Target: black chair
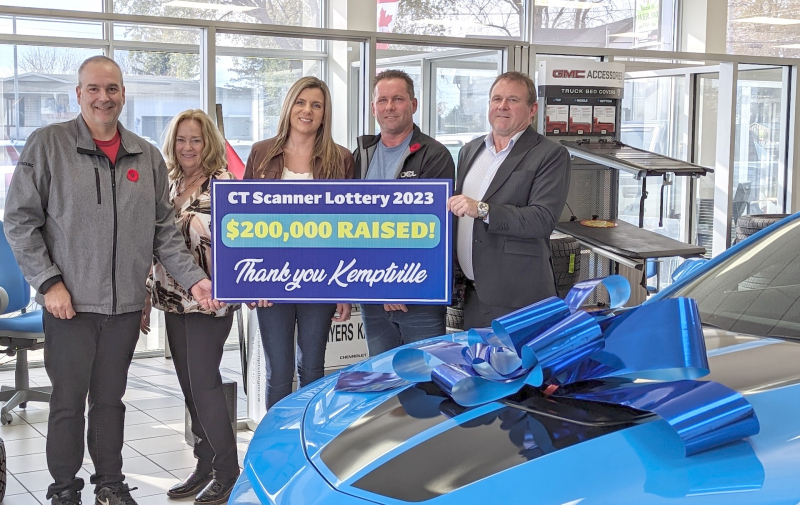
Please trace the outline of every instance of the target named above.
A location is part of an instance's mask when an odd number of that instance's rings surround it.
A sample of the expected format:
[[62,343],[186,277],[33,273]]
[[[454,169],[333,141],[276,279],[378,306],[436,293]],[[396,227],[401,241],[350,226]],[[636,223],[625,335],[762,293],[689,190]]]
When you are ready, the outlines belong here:
[[31,299],[31,289],[18,266],[3,232],[3,224],[0,220],[0,315],[12,314],[0,318],[0,345],[6,348],[4,352],[10,356],[16,356],[15,379],[14,387],[3,386],[0,392],[0,400],[5,402],[0,411],[0,420],[4,426],[12,421],[11,411],[18,406],[24,409],[29,401],[49,402],[52,387],[30,387],[27,351],[44,348],[44,336],[41,309],[29,311],[27,309]]

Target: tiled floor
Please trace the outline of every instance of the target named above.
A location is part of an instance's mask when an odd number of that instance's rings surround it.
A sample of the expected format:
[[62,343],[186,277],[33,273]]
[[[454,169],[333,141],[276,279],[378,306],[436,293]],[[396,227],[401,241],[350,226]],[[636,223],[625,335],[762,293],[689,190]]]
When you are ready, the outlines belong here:
[[[131,366],[127,390],[124,400],[127,405],[123,472],[129,485],[139,487],[131,493],[140,505],[176,503],[192,503],[191,499],[171,500],[166,497],[165,491],[193,471],[195,462],[191,447],[184,442],[184,408],[183,399],[172,362],[164,358],[147,358],[134,361]],[[45,450],[48,409],[47,404],[31,402],[26,410],[16,409],[13,413],[13,423],[0,427],[0,435],[6,446],[8,471],[6,496],[2,505],[33,505],[49,503],[45,498],[46,490],[51,481],[46,464]],[[238,398],[237,405],[239,417],[244,417],[246,409],[238,351],[226,351],[220,368],[223,377],[237,382]],[[87,451],[84,456],[84,464],[80,473],[88,485],[83,491],[83,503],[93,503],[92,486],[88,484],[93,467]],[[240,465],[252,434],[250,430],[240,430],[237,437]],[[32,385],[45,386],[50,384],[44,368],[30,369]],[[0,384],[13,386],[14,371],[1,371]]]

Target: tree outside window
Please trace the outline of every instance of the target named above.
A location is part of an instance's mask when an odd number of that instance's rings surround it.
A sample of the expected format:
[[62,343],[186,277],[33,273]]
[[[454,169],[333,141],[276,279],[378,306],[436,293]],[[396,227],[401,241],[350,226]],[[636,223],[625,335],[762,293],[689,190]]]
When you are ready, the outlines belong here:
[[[600,47],[671,49],[674,36],[674,12],[675,0],[526,0],[532,3],[534,44]],[[463,37],[484,37],[520,39],[524,31],[525,15],[525,0],[400,0],[393,5],[385,0],[376,0],[378,4],[377,30],[398,33]]]
[[763,56],[800,57],[800,0],[728,0],[727,53]]

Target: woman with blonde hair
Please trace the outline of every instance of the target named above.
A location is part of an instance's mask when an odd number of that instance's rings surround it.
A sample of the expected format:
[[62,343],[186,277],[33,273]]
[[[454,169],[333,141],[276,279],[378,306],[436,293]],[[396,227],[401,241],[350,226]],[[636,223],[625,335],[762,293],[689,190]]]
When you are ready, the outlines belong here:
[[[331,132],[331,99],[327,84],[314,77],[302,77],[290,87],[281,109],[277,135],[273,138],[255,143],[246,165],[244,179],[273,180],[351,179],[355,176],[353,155],[344,147],[334,143]],[[332,322],[350,319],[351,304],[299,303],[273,303],[267,300],[259,300],[257,313],[266,363],[266,405],[268,409],[281,399],[291,393],[295,367],[295,324],[297,328],[297,367],[300,387],[306,386],[323,376],[325,349]]]
[[[219,369],[223,352],[223,346],[231,330],[234,311],[238,309],[238,305],[228,305],[215,312],[207,311],[193,299],[187,289],[176,282],[155,256],[148,284],[150,295],[142,316],[142,332],[149,332],[150,304],[164,311],[167,336],[179,382],[192,422],[192,431],[195,436],[194,453],[197,460],[195,471],[167,492],[168,497],[178,498],[196,495],[195,504],[214,504],[226,502],[239,474],[236,440],[231,427]],[[209,116],[201,110],[193,109],[182,112],[173,118],[168,128],[163,150],[170,176],[170,200],[175,209],[175,221],[197,263],[211,279],[212,269],[210,185],[212,180],[236,179],[226,168],[225,141]]]

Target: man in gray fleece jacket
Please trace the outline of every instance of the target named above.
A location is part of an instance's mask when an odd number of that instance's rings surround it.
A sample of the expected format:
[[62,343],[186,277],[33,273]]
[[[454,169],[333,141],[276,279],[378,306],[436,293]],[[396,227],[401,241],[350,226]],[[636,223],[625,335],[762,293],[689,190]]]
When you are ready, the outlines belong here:
[[191,286],[191,294],[208,309],[218,310],[221,304],[211,298],[211,281],[194,261],[174,223],[174,210],[169,202],[167,168],[157,148],[122,127],[118,120],[126,99],[120,67],[111,59],[99,55],[86,60],[79,69],[77,95],[82,113],[72,121],[46,126],[31,134],[20,157],[7,197],[4,230],[13,252],[44,311],[45,367],[52,383],[46,452],[48,467],[55,482],[48,487],[47,498],[54,504],[79,504],[83,480],[76,477],[83,460],[84,409],[88,392],[88,447],[95,469],[90,482],[95,484],[96,502],[105,505],[135,505],[121,471],[125,406],[122,401],[126,387],[128,371],[139,334],[139,323],[146,296],[145,283],[154,254],[183,286]]

